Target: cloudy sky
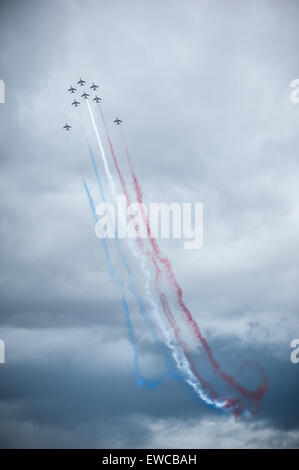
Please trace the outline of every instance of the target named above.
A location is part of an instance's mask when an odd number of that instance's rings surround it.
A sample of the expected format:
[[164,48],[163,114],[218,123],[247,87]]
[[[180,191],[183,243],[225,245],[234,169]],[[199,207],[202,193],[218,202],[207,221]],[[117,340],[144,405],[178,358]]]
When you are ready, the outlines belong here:
[[[111,0],[0,1],[0,77],[6,85],[6,104],[0,104],[1,167],[0,228],[1,245],[0,292],[1,296],[0,337],[6,345],[6,364],[0,364],[0,444],[2,448],[31,447],[167,447],[207,448],[256,447],[299,447],[299,364],[290,363],[290,340],[299,337],[298,304],[298,192],[299,105],[290,103],[290,82],[299,76],[298,39],[298,1],[187,0]],[[137,386],[120,293],[110,281],[103,248],[94,231],[94,223],[82,184],[82,174],[96,195],[94,178],[81,124],[65,90],[81,77],[99,83],[104,112],[125,176],[129,176],[118,132],[111,124],[116,115],[122,118],[133,161],[147,202],[200,202],[204,204],[204,245],[197,251],[185,251],[182,240],[164,240],[162,244],[184,292],[184,299],[224,368],[248,385],[247,370],[238,376],[238,365],[248,359],[258,362],[267,372],[270,386],[257,415],[233,421],[203,404],[178,376],[163,344],[153,344],[132,302],[129,298],[143,375],[152,378],[162,377],[161,384],[152,390]],[[67,119],[74,126],[69,134],[60,129]],[[90,123],[84,110],[80,112],[89,137]],[[168,363],[173,373],[167,373]]]

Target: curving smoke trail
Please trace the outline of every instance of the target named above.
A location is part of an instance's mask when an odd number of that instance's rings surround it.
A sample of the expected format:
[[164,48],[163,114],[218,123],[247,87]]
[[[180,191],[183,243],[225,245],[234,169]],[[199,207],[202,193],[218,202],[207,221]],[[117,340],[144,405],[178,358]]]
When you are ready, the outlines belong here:
[[[219,408],[227,408],[228,400],[219,399],[216,401],[211,400],[203,390],[201,385],[205,384],[197,371],[196,376],[190,366],[189,362],[184,353],[184,351],[181,347],[183,343],[178,344],[177,339],[179,334],[179,330],[173,335],[169,330],[163,321],[159,312],[159,308],[151,294],[149,285],[151,277],[150,271],[145,269],[144,263],[142,255],[149,254],[144,251],[140,237],[138,239],[141,250],[141,256],[129,243],[129,246],[134,256],[139,259],[141,267],[143,268],[146,279],[146,296],[152,308],[152,314],[159,326],[165,338],[167,346],[170,348],[172,355],[178,368],[183,374],[187,383],[189,383],[202,400],[206,402],[209,405]],[[99,146],[107,178],[113,193],[116,197],[116,189],[110,172],[102,143],[96,125],[92,109],[87,101],[88,108]],[[156,286],[162,306],[167,317],[167,311],[170,312],[167,300],[160,290],[159,283],[159,275],[157,270],[156,273]],[[109,136],[110,149],[115,157],[113,147]],[[130,201],[127,191],[124,191],[128,201]],[[122,180],[123,185],[125,185],[123,178]],[[121,175],[120,171],[118,167],[120,177]],[[154,259],[152,258],[153,263],[155,263]],[[185,349],[186,351],[186,345],[184,345]]]
[[[121,248],[118,238],[114,238],[116,248],[122,260],[130,279],[127,285],[128,290],[132,293],[136,301],[139,311],[152,334],[154,342],[157,342],[157,337],[153,322],[151,320],[148,314],[144,301],[135,288],[133,280],[133,276],[126,257],[125,254]],[[103,202],[107,202],[103,186],[94,156],[86,134],[84,123],[80,115],[81,124],[84,131],[86,143],[87,143],[94,171],[100,192],[101,196]],[[147,388],[153,388],[160,384],[163,379],[168,376],[171,376],[179,380],[180,378],[167,357],[164,352],[162,352],[168,371],[157,380],[153,382],[142,379]],[[116,190],[109,169],[104,150],[95,122],[91,108],[88,106],[96,134],[104,165],[109,182],[112,183],[112,191],[115,196]],[[148,277],[149,272],[142,266],[143,270],[147,280],[145,287],[146,299],[148,300],[155,318],[157,321],[158,310],[150,292],[150,277]],[[133,332],[130,333],[132,326],[130,328],[130,322],[127,321],[128,329],[132,344],[134,344],[134,350],[137,358],[138,352]],[[131,243],[131,251],[136,256],[136,251]],[[137,362],[135,358],[135,365]]]
[[[136,341],[130,317],[130,313],[128,305],[125,294],[125,287],[123,282],[118,276],[114,269],[108,246],[106,239],[102,237],[101,242],[102,242],[109,271],[110,278],[113,283],[117,285],[121,289],[122,305],[125,315],[129,335],[129,339],[133,350],[134,360],[134,365],[137,381],[138,386],[142,386],[146,382],[143,378],[140,371],[138,357],[138,350],[136,345]],[[93,216],[96,222],[98,221],[93,200],[88,187],[85,181],[83,180],[84,189],[85,189]]]
[[[127,302],[125,296],[125,285],[121,279],[117,276],[112,264],[111,258],[106,240],[102,238],[102,243],[104,240],[104,249],[108,264],[110,275],[113,281],[122,288],[122,305],[125,312],[126,322],[128,330],[129,339],[133,349],[134,355],[134,365],[138,386],[146,385],[148,389],[152,389],[159,385],[166,376],[170,375],[178,379],[179,378],[170,363],[167,357],[163,354],[167,366],[168,372],[155,381],[147,380],[142,377],[139,366],[138,357],[138,350],[133,328],[130,318],[130,314]],[[135,299],[140,313],[151,332],[155,342],[157,340],[154,326],[147,312],[145,304],[142,298],[138,293],[133,282],[133,276],[126,257],[120,246],[118,238],[114,237],[116,248],[122,260],[126,270],[130,278],[127,287]],[[90,156],[103,203],[107,201],[103,186],[96,163],[91,147],[89,144],[83,120],[81,114],[79,113],[82,128],[83,128],[85,139],[88,146]],[[89,200],[93,215],[96,221],[98,220],[93,201],[88,187],[82,176],[82,172],[80,169],[80,172],[85,190]],[[97,131],[97,136],[101,151],[104,152],[103,147],[98,133]],[[106,161],[106,168],[109,173],[109,168]]]
[[[92,110],[88,101],[87,100],[87,105],[100,150],[101,155],[104,165],[105,172],[110,185],[115,202],[116,202],[117,198],[117,193],[113,179],[111,174],[109,168],[104,149],[101,141]],[[147,281],[145,285],[146,296],[147,300],[150,300],[152,305],[152,297],[150,293],[150,273],[146,271],[144,264],[137,250],[135,250],[134,246],[131,240],[126,239],[131,252],[139,261],[142,269],[146,277]],[[94,170],[100,190],[103,201],[106,202],[102,184],[100,179],[95,160],[90,147],[89,148],[93,166]],[[143,301],[138,295],[136,297],[137,292],[135,292],[132,283],[128,286],[136,299],[138,306],[143,308]],[[124,255],[120,253],[129,275],[130,272],[127,261]],[[150,320],[146,314],[144,308],[141,311],[145,319],[147,324],[149,324]],[[151,322],[150,327],[155,340],[156,335]],[[116,236],[115,238],[117,249],[120,249],[119,242]]]
[[267,378],[262,368],[255,366],[259,371],[262,378],[262,382],[256,390],[248,390],[236,381],[234,378],[223,371],[220,365],[214,357],[212,350],[207,341],[202,334],[198,325],[192,316],[190,311],[185,304],[183,300],[183,294],[182,289],[177,280],[173,272],[171,264],[167,257],[163,257],[157,242],[152,235],[146,213],[144,212],[142,193],[140,184],[133,168],[132,161],[121,125],[119,125],[122,140],[130,169],[136,195],[137,200],[140,205],[140,208],[142,216],[153,251],[156,258],[165,268],[169,282],[174,289],[177,297],[178,303],[184,313],[188,323],[191,325],[195,337],[199,340],[207,354],[209,360],[217,374],[226,382],[245,397],[254,400],[260,400],[268,389]]
[[[180,368],[186,377],[186,365],[188,361],[191,366],[187,373],[187,382],[191,385],[204,401],[210,405],[214,404],[198,387],[194,380],[194,376],[198,380],[202,388],[209,389],[214,399],[219,399],[208,384],[200,377],[188,352],[186,344],[180,338],[179,330],[175,325],[175,321],[171,312],[165,295],[161,293],[160,297],[163,308],[167,315],[168,320],[174,328],[175,333],[175,337],[183,352],[187,360],[183,357],[182,353],[175,352],[175,348],[177,348],[173,343],[174,338],[170,336],[165,325],[161,320],[157,307],[149,293],[148,298],[153,311],[155,320],[157,321],[162,332],[166,340],[166,343],[172,352],[180,363]],[[129,289],[134,296],[139,308],[139,310],[152,333],[155,341],[156,341],[156,334],[152,323],[149,318],[143,301],[135,289],[133,285],[129,285]],[[99,187],[103,202],[107,202],[101,180],[96,163],[91,147],[89,147],[89,150],[94,170]],[[132,276],[131,271],[127,262],[125,255],[122,251],[119,244],[119,240],[115,238],[117,250],[122,258],[127,270],[128,276]],[[159,274],[156,279],[157,290],[160,290],[159,285],[159,276],[161,271],[156,265],[157,271]],[[172,376],[177,376],[170,368],[170,372]],[[131,342],[134,342],[134,336],[131,335]],[[155,382],[152,386],[158,385],[161,382]],[[128,329],[130,332],[131,329],[128,323]],[[219,407],[221,407],[221,400],[219,403]],[[225,404],[223,400],[223,408]],[[136,348],[136,355],[138,353]],[[150,388],[148,384],[146,385]]]
[[[149,302],[152,307],[152,312],[156,317],[156,314],[159,310],[155,303],[150,291],[150,285],[151,277],[150,270],[146,269],[142,253],[140,253],[135,249],[134,245],[130,239],[126,238],[129,248],[134,257],[139,261],[142,270],[146,278],[145,291],[146,298]],[[104,164],[105,172],[111,188],[115,202],[117,201],[117,194],[114,182],[111,174],[109,168],[104,149],[101,141],[92,110],[88,101],[87,100],[87,105],[97,140],[101,154],[102,159]],[[97,169],[94,158],[92,158],[95,172],[98,174]],[[97,178],[99,182],[99,175]],[[125,195],[128,197],[128,194]]]
[[[155,341],[157,340],[156,332],[153,324],[151,320],[148,315],[146,307],[142,298],[138,293],[133,283],[133,277],[132,272],[125,254],[121,248],[119,241],[116,236],[114,239],[117,251],[120,256],[122,260],[130,280],[128,284],[128,288],[134,297],[138,306],[140,314],[141,314],[145,322],[150,330]],[[106,203],[107,201],[97,166],[91,147],[89,145],[89,151],[94,171],[100,191],[101,196],[102,200]]]
[[[188,356],[186,346],[181,340],[178,329],[175,330],[175,334],[172,334],[162,319],[157,304],[151,295],[149,287],[149,282],[151,278],[149,270],[145,270],[144,273],[146,277],[146,295],[152,308],[152,313],[162,332],[165,338],[166,344],[169,348],[178,368],[183,374],[187,383],[192,387],[202,400],[212,407],[228,409],[228,404],[230,400],[230,412],[233,406],[236,408],[236,401],[231,399],[223,399],[218,397],[207,383],[202,380]],[[134,332],[130,318],[130,313],[125,294],[125,286],[123,282],[117,275],[114,269],[106,240],[102,239],[103,244],[109,270],[109,274],[112,281],[120,287],[122,291],[122,305],[125,312],[127,325],[129,332],[129,338],[133,348],[134,356],[134,363],[138,386],[144,384],[145,382],[141,375],[139,367],[138,354]],[[108,178],[112,192],[116,195],[115,185],[110,172],[104,151],[89,103],[87,102],[96,135],[103,159],[106,174]],[[88,187],[83,178],[83,183],[95,221],[97,222],[98,220],[93,201]],[[160,300],[169,321],[171,320],[171,314],[166,297],[160,290]],[[159,285],[160,271],[156,265],[156,289],[160,289]],[[143,266],[144,264],[144,256],[139,257],[138,252],[132,250],[135,257],[136,255]],[[211,400],[204,389],[206,389],[214,396]],[[142,251],[142,256],[149,253]],[[177,374],[173,373],[174,378],[178,378]],[[113,150],[112,145],[110,141],[112,152]],[[155,263],[154,259],[151,260]]]
[[[204,381],[197,370],[187,350],[187,346],[182,340],[180,336],[180,331],[176,324],[173,314],[171,312],[166,296],[162,292],[159,284],[160,270],[152,254],[144,251],[143,243],[138,233],[137,241],[142,253],[150,256],[156,270],[156,287],[163,310],[168,320],[174,331],[174,337],[177,344],[176,348],[180,345],[181,351],[180,361],[178,358],[177,350],[173,356],[177,365],[184,373],[188,378],[187,382],[191,385],[205,402],[219,408],[229,409],[237,417],[245,407],[236,399],[219,397],[213,390],[210,384]],[[119,177],[123,192],[125,194],[128,206],[132,203],[127,190],[125,181],[120,170],[118,163],[110,137],[102,109],[99,103],[98,104],[102,119],[106,132],[108,142],[117,173]],[[96,126],[92,111],[89,104],[89,110],[92,117],[92,123],[96,129]],[[212,401],[204,391],[203,393],[203,389],[209,390],[213,399]],[[99,140],[99,134],[96,130],[96,134]],[[102,143],[99,149],[103,149]],[[185,361],[182,361],[182,353]],[[158,312],[156,308],[154,312]],[[193,387],[195,383],[197,387]],[[105,156],[106,165],[107,161]],[[135,230],[138,232],[138,228]]]
[[[155,258],[164,266],[170,285],[174,288],[177,298],[178,303],[184,314],[189,325],[190,325],[195,336],[201,343],[214,370],[231,388],[233,388],[246,398],[253,400],[260,400],[268,388],[267,378],[262,368],[257,367],[263,381],[256,390],[248,390],[243,386],[237,382],[234,378],[223,371],[220,365],[216,360],[208,343],[202,334],[198,325],[192,316],[190,311],[186,306],[183,300],[182,290],[174,274],[169,260],[161,254],[158,244],[151,234],[149,224],[143,207],[142,194],[141,188],[133,168],[127,145],[125,145],[125,148],[133,179],[137,200],[140,206],[141,211],[144,223],[146,227],[153,250]],[[131,204],[125,181],[120,170],[119,165],[113,147],[100,103],[98,104],[104,126],[106,131],[108,141],[114,163],[122,188],[127,200],[127,205]],[[165,315],[165,299],[162,301],[160,292],[160,298]],[[123,142],[125,142],[123,133],[121,128]]]
[[193,317],[190,311],[184,303],[182,290],[173,272],[171,264],[167,257],[162,256],[162,255],[157,242],[153,236],[152,236],[147,216],[144,210],[142,193],[140,184],[134,170],[128,148],[121,125],[119,125],[121,136],[131,173],[137,200],[140,205],[140,208],[143,220],[146,227],[150,242],[152,246],[155,257],[165,268],[168,279],[176,294],[178,303],[194,333],[195,337],[199,340],[203,347],[212,366],[219,376],[233,388],[243,395],[245,397],[254,400],[260,400],[267,390],[268,388],[267,378],[261,367],[255,366],[260,373],[262,380],[262,382],[256,390],[248,390],[236,381],[234,378],[223,371],[220,365],[214,357],[212,350],[207,341],[202,334],[200,329],[197,323]]

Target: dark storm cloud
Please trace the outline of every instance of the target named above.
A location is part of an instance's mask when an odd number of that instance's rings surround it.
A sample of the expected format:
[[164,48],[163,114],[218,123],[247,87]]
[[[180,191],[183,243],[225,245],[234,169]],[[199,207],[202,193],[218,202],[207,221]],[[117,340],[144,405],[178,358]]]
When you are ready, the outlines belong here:
[[[6,84],[6,104],[0,104],[1,144],[0,252],[1,256],[0,290],[1,298],[0,337],[6,341],[8,363],[1,369],[1,447],[83,447],[172,445],[196,445],[193,435],[207,436],[198,445],[241,446],[296,446],[298,442],[298,370],[289,360],[289,341],[298,335],[298,184],[298,108],[289,102],[289,83],[298,76],[298,2],[261,1],[241,2],[235,0],[143,2],[137,1],[28,1],[2,1],[0,5],[0,77]],[[95,195],[95,187],[86,146],[65,90],[80,77],[100,83],[105,113],[109,124],[117,113],[123,119],[135,166],[142,182],[146,201],[204,202],[204,246],[197,252],[183,251],[181,240],[163,243],[184,290],[186,301],[229,372],[246,358],[259,359],[269,375],[270,386],[260,414],[252,421],[222,425],[217,414],[205,408],[183,384],[170,379],[152,392],[135,387],[132,361],[118,289],[109,281],[103,249],[94,234],[94,226],[77,167],[78,162]],[[130,297],[137,334],[149,370],[155,371],[160,359],[153,344],[149,342]],[[128,174],[116,128],[111,131],[124,173]],[[74,127],[68,136],[60,128],[69,119]]]
[[[210,410],[187,394],[183,383],[167,379],[157,389],[136,388],[134,378],[128,368],[123,370],[113,363],[114,372],[106,369],[102,360],[92,364],[92,354],[81,348],[81,357],[71,350],[65,351],[60,355],[58,350],[53,349],[48,351],[46,360],[42,358],[29,361],[24,353],[25,361],[13,360],[2,371],[2,388],[0,393],[2,418],[0,433],[2,445],[10,447],[34,445],[38,447],[61,447],[65,445],[77,447],[148,447],[153,441],[160,446],[151,423],[167,422],[176,429],[189,423],[190,429],[195,425],[199,428],[209,421],[211,426],[220,418],[215,411]],[[282,447],[294,446],[298,440],[296,428],[298,417],[289,405],[296,402],[298,394],[298,382],[293,381],[288,364],[279,363],[268,356],[264,360],[270,373],[270,392],[260,414],[249,420],[237,423],[235,430],[230,437],[229,446],[239,445],[236,431],[245,432],[243,446],[256,447]],[[263,438],[258,443],[254,435],[261,432]],[[255,351],[255,356],[261,356],[261,351]],[[34,441],[28,440],[28,431]],[[55,429],[57,434],[56,439],[52,436]],[[274,377],[280,369],[280,377]],[[226,432],[230,432],[228,421]],[[282,397],[288,403],[282,404]],[[215,430],[211,429],[211,439]],[[190,435],[190,442],[194,443]],[[239,350],[242,355],[245,351]]]

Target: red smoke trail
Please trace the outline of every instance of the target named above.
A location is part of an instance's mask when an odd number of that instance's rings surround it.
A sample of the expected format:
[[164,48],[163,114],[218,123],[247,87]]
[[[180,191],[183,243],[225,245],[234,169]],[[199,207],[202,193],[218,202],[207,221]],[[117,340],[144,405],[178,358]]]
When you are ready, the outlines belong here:
[[199,382],[203,390],[208,391],[214,401],[222,400],[226,403],[225,408],[231,411],[235,418],[239,417],[244,409],[244,405],[237,399],[229,397],[224,398],[219,396],[213,389],[211,385],[203,379],[197,370],[195,364],[188,351],[187,345],[182,339],[180,334],[180,330],[170,309],[166,295],[161,291],[159,284],[159,280],[161,273],[161,271],[157,264],[157,262],[152,255],[152,260],[156,270],[156,276],[155,283],[164,312],[168,320],[174,331],[178,343],[182,349],[191,369],[192,372]]
[[252,391],[247,389],[234,380],[234,378],[222,370],[218,362],[217,362],[207,341],[203,336],[198,325],[192,316],[190,311],[184,303],[182,290],[173,272],[171,264],[167,257],[162,257],[158,244],[152,235],[146,213],[144,212],[142,193],[140,184],[134,170],[128,148],[121,125],[119,125],[121,136],[130,168],[135,190],[138,203],[139,203],[143,219],[155,256],[165,267],[170,284],[173,286],[177,296],[179,306],[180,306],[193,330],[195,335],[202,345],[205,350],[210,361],[214,369],[221,377],[225,381],[232,387],[239,391],[245,397],[255,400],[260,400],[268,388],[267,382],[267,378],[264,372],[259,368],[262,378],[262,383],[257,389]]
[[157,264],[155,259],[153,257],[153,262],[156,269],[156,280],[155,278],[156,287],[159,293],[160,300],[167,318],[174,331],[176,338],[178,342],[182,348],[189,363],[192,371],[199,381],[203,389],[208,389],[210,392],[213,399],[219,398],[212,389],[210,385],[202,379],[202,378],[198,373],[195,366],[193,361],[189,355],[186,344],[184,342],[181,338],[180,334],[180,330],[170,309],[166,295],[160,290],[159,281],[161,271]]
[[[145,251],[144,246],[139,234],[139,230],[136,226],[137,232],[137,242],[142,253],[150,257],[156,270],[156,287],[164,313],[173,329],[176,337],[183,351],[193,373],[204,389],[209,390],[213,399],[219,399],[220,397],[214,392],[212,388],[200,375],[197,370],[193,361],[188,353],[186,344],[183,341],[180,336],[180,331],[175,321],[175,319],[172,313],[165,295],[161,290],[159,284],[159,279],[161,272],[152,253]],[[131,200],[129,196],[124,178],[119,167],[118,163],[111,140],[101,105],[98,102],[98,105],[105,130],[111,153],[118,176],[129,207],[131,203]],[[137,179],[135,176],[136,185],[139,187]],[[139,191],[139,195],[142,201],[140,189]],[[130,161],[131,163],[130,157],[128,157]]]
[[[217,373],[233,387],[239,391],[244,396],[254,400],[258,400],[262,397],[266,390],[268,386],[262,384],[257,391],[248,391],[241,385],[234,381],[234,378],[223,372],[213,355],[211,349],[206,340],[202,335],[198,326],[194,319],[182,300],[182,291],[172,271],[171,264],[167,258],[162,258],[159,248],[156,241],[151,234],[149,224],[145,213],[143,209],[142,195],[139,183],[132,166],[131,159],[126,145],[126,152],[132,173],[137,200],[140,205],[143,219],[156,257],[166,268],[170,282],[174,286],[180,305],[186,316],[188,321],[192,326],[196,336],[200,341],[206,351],[211,362]],[[120,169],[118,163],[110,137],[108,129],[100,103],[98,103],[101,116],[106,133],[111,153],[120,182],[127,201],[128,207],[131,203],[125,182]],[[169,317],[170,307],[167,308],[165,302],[167,299],[158,286],[157,287],[160,299],[164,312],[174,330],[176,337],[180,338],[178,326],[174,327],[176,324],[173,316],[171,313],[171,322]],[[193,372],[196,371],[196,376],[201,384],[206,384],[198,373],[192,360],[191,360],[188,351],[186,357]],[[139,229],[138,232],[137,243],[144,254],[143,244],[139,234]],[[156,268],[156,276],[159,276],[158,267],[153,256],[149,253],[145,253],[151,257],[153,263]],[[231,399],[227,404],[228,408],[235,404],[235,400]],[[185,353],[186,345],[179,338],[179,341]],[[124,136],[122,132],[123,141]]]

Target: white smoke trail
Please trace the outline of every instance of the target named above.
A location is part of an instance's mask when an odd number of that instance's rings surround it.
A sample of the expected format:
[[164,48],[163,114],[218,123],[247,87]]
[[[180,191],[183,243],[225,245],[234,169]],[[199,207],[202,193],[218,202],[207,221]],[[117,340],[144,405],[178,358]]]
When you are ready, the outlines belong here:
[[[146,280],[145,287],[146,297],[151,307],[152,314],[159,326],[165,338],[166,343],[178,368],[184,376],[186,381],[194,390],[204,402],[217,408],[224,408],[226,404],[225,401],[214,401],[208,397],[207,393],[204,393],[198,380],[193,373],[187,360],[183,352],[177,343],[174,335],[168,329],[163,321],[159,312],[159,308],[150,291],[151,279],[151,273],[145,266],[144,255],[135,249],[135,246],[133,246],[132,241],[126,238],[127,243],[131,252],[139,262],[141,269],[145,275]],[[103,146],[101,141],[92,110],[87,99],[87,104],[92,123],[94,129],[104,165],[106,175],[108,179],[116,203],[117,200],[117,192],[115,186],[108,164]]]
[[98,143],[102,157],[106,174],[110,184],[113,194],[115,201],[117,200],[117,193],[113,179],[110,171],[109,168],[105,153],[99,134],[95,121],[93,113],[89,103],[87,99],[86,101],[91,119]]

